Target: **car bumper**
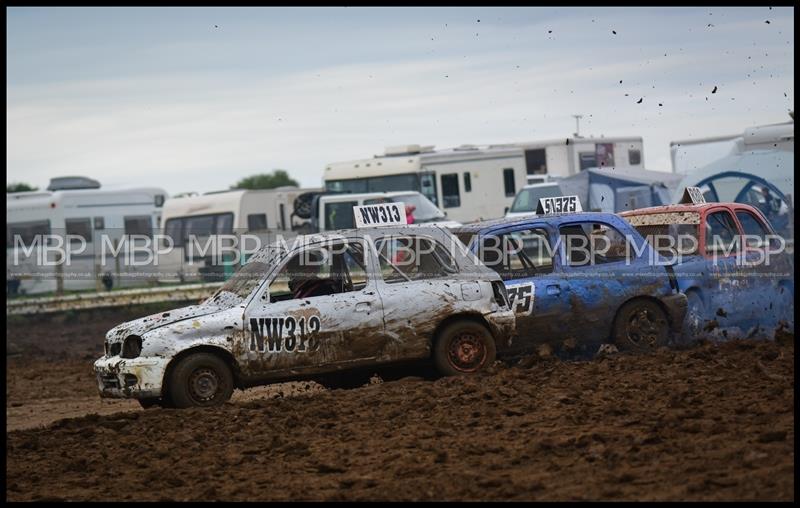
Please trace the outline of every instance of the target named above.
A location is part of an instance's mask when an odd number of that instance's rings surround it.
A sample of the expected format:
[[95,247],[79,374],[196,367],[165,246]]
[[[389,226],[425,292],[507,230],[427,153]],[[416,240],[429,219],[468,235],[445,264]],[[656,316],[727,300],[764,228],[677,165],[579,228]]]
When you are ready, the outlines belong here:
[[125,359],[118,356],[108,357],[104,356],[94,363],[94,369],[96,374],[100,396],[106,398],[159,398],[162,393],[162,384],[168,360],[158,357],[145,357],[130,359]]
[[489,324],[493,335],[498,345],[506,346],[510,346],[515,334],[515,314],[513,310],[500,310],[484,314],[484,317]]

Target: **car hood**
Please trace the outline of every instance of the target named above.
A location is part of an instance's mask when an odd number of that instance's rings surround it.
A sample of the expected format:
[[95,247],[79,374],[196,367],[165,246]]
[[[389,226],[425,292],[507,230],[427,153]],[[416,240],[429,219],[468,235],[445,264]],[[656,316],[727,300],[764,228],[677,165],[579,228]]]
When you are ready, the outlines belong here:
[[184,307],[160,313],[152,314],[142,318],[123,323],[113,328],[107,332],[106,339],[110,342],[122,341],[125,338],[131,335],[136,335],[140,336],[152,330],[181,321],[215,313],[225,309],[216,305],[202,304]]

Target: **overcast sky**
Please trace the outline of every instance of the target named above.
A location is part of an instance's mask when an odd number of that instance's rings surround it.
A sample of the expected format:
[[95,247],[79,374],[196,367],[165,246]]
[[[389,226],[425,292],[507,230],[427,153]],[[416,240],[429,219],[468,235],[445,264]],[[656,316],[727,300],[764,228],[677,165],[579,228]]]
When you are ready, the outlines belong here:
[[794,9],[764,8],[7,8],[7,181],[46,187],[50,177],[85,174],[106,186],[159,185],[171,193],[225,189],[247,175],[284,167],[304,186],[319,186],[325,163],[373,156],[389,145],[432,144],[442,148],[468,143],[481,144],[567,137],[576,130],[573,114],[582,114],[581,135],[643,136],[646,168],[670,172],[669,141],[742,132],[748,126],[789,121],[788,111],[794,109]]

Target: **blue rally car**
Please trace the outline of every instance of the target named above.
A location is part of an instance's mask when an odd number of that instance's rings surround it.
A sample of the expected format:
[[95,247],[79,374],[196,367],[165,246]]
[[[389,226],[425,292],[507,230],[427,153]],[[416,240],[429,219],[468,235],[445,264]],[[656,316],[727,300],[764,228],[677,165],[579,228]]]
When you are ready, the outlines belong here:
[[[670,344],[680,330],[686,313],[687,298],[679,292],[671,268],[630,224],[613,213],[577,212],[533,216],[522,219],[500,219],[469,224],[453,229],[456,236],[487,265],[501,275],[517,317],[516,335],[511,346],[503,351],[498,350],[498,356],[512,358],[533,352],[546,343],[558,357],[583,357],[594,354],[602,343],[612,343],[622,350],[646,350]],[[557,212],[567,208],[548,206],[544,210]]]

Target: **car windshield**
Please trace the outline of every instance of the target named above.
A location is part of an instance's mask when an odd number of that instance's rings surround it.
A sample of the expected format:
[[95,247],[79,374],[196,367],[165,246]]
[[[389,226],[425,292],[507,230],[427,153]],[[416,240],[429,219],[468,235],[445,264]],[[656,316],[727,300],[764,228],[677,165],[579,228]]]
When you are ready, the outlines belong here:
[[510,209],[511,213],[535,212],[540,199],[548,197],[554,197],[561,196],[561,190],[558,184],[527,188],[521,190],[515,199]]
[[392,200],[404,203],[416,207],[412,213],[415,223],[431,222],[446,219],[444,213],[440,210],[429,200],[421,194],[417,193],[412,193],[393,197]]
[[252,256],[248,262],[244,265],[211,297],[205,303],[230,306],[238,304],[252,293],[264,279],[272,268],[286,253],[285,249],[274,246],[268,246]]

